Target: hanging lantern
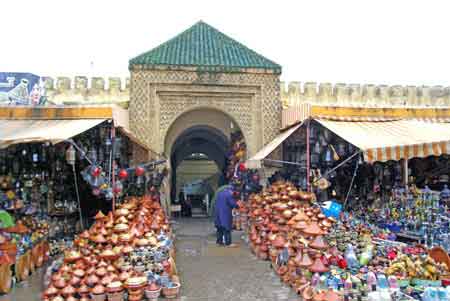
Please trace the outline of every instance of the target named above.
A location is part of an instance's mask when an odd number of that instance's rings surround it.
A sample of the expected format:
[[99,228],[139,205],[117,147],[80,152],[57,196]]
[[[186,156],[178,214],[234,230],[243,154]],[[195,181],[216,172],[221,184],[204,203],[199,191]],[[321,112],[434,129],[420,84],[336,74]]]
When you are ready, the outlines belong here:
[[145,169],[143,167],[139,166],[137,168],[136,166],[135,172],[136,176],[139,176],[137,177],[144,175],[145,171]]
[[260,178],[259,175],[260,174],[254,173],[252,176],[252,178],[254,182],[255,183],[259,183]]
[[116,137],[114,141],[113,150],[114,148],[114,156],[116,159],[120,158],[122,146],[122,139],[120,137]]
[[88,152],[87,155],[88,159],[95,163],[96,161],[97,163],[97,151],[95,147],[91,147]]
[[120,170],[118,175],[121,180],[123,180],[127,178],[128,177],[128,173],[126,169],[122,169]]
[[113,192],[111,188],[107,188],[109,189],[106,189],[105,193],[105,197],[107,200],[111,200],[113,197]]
[[101,167],[97,166],[94,166],[91,171],[91,175],[94,177],[96,177],[100,176],[101,172]]
[[120,194],[122,192],[123,188],[123,186],[121,182],[119,181],[117,181],[114,186],[113,191],[114,194]]
[[99,196],[101,194],[101,190],[99,188],[95,188],[92,190],[92,194],[95,196]]
[[65,155],[67,164],[73,165],[75,164],[76,156],[76,151],[73,145],[70,145],[68,149],[67,148]]

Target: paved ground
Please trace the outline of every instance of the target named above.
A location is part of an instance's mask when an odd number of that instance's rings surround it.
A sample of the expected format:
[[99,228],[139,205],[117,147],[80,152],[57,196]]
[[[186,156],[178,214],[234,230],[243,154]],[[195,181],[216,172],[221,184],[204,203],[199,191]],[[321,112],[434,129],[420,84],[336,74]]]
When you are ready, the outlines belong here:
[[[240,248],[231,249],[215,246],[215,229],[207,218],[194,218],[192,219],[178,219],[173,226],[177,237],[176,244],[177,250],[176,257],[177,267],[182,283],[182,289],[180,298],[171,300],[188,301],[197,301],[209,300],[220,301],[224,300],[231,301],[245,300],[260,301],[278,300],[282,301],[299,300],[299,297],[295,295],[291,289],[283,285],[272,271],[268,262],[258,260],[250,251],[244,241],[240,241],[241,232],[233,232],[233,241],[240,244]],[[40,294],[42,287],[42,272],[37,272],[26,282],[19,283],[11,294],[0,296],[0,301],[34,301],[40,300]]]
[[41,268],[34,273],[28,280],[23,282],[17,283],[15,287],[11,293],[6,295],[0,296],[0,301],[36,301],[41,300],[41,293],[43,289],[43,272],[44,268]]
[[201,219],[180,219],[174,227],[177,237],[176,243],[177,249],[176,259],[178,271],[181,277],[182,285],[181,300],[191,301],[198,300],[253,300],[299,300],[298,296],[294,294],[292,290],[281,283],[278,276],[273,273],[268,262],[258,260],[250,251],[246,244],[240,239],[241,232],[233,232],[233,241],[239,243],[240,247],[235,249],[229,249],[216,246],[215,241],[215,228],[207,218]]

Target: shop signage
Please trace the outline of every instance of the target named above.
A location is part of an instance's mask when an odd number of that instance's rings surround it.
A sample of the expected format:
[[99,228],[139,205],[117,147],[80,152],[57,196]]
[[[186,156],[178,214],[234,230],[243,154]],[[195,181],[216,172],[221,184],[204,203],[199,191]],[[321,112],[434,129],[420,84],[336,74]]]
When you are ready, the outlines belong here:
[[0,105],[44,105],[46,102],[45,83],[44,79],[37,75],[30,73],[22,73],[0,72]]

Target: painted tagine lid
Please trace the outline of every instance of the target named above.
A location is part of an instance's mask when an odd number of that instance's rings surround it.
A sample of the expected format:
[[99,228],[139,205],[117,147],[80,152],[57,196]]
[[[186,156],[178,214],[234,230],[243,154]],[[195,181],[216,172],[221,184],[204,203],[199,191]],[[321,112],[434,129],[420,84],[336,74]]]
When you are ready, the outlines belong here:
[[97,284],[92,290],[92,294],[96,295],[100,295],[105,293],[105,287],[103,285],[99,284]]
[[310,271],[314,273],[324,273],[329,271],[329,268],[325,266],[320,258],[321,257],[317,257],[314,262],[309,268]]
[[314,239],[309,245],[309,247],[320,250],[324,250],[328,248],[328,246],[324,239],[322,235],[319,235],[314,238]]
[[303,228],[303,233],[305,233],[307,235],[313,236],[322,235],[323,233],[323,232],[319,226],[317,222],[311,222],[304,230]]
[[300,267],[301,267],[305,268],[311,266],[313,263],[312,259],[309,256],[308,252],[306,251],[304,251],[300,261],[295,263]]
[[109,283],[107,286],[107,291],[110,293],[119,292],[123,290],[122,282],[118,281],[116,281]]

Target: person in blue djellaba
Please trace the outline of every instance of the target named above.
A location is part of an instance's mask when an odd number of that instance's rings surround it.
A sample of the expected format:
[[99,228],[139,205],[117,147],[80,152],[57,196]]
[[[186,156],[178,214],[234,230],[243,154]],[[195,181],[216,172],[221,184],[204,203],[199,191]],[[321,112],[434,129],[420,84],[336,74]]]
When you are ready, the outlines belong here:
[[231,232],[232,230],[232,209],[237,208],[238,204],[233,196],[233,189],[231,185],[227,185],[223,190],[217,192],[216,198],[215,209],[215,226],[217,229],[217,239],[216,243],[219,245],[223,245],[227,247],[238,247],[238,244],[232,244]]

